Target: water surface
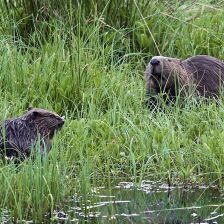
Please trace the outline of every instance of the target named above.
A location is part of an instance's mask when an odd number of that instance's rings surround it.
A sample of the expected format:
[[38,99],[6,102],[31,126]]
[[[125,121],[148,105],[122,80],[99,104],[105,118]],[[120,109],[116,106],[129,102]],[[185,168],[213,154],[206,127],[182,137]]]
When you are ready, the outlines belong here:
[[104,187],[94,188],[92,190],[92,194],[80,197],[78,195],[74,195],[68,202],[64,209],[55,213],[55,218],[57,222],[70,223],[139,223],[160,224],[164,223],[168,224],[197,223],[205,224],[206,223],[212,224],[219,223],[224,223],[224,195],[220,192],[216,186],[185,186],[180,184],[174,187],[168,186],[167,184],[157,183],[150,181],[143,181],[140,187],[135,187],[133,183],[129,182],[121,182],[111,190]]

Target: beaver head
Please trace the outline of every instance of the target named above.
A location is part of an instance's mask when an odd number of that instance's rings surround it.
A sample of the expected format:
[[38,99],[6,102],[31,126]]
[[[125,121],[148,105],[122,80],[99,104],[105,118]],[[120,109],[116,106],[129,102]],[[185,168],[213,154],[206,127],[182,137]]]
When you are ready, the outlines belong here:
[[36,108],[29,107],[28,110],[29,111],[20,118],[27,120],[28,123],[29,121],[29,120],[34,123],[37,128],[38,132],[43,136],[48,136],[50,140],[51,139],[52,139],[56,131],[60,130],[64,124],[64,117],[61,117],[57,114],[53,112],[47,110]]
[[156,94],[160,92],[165,92],[170,94],[171,95],[176,95],[181,83],[183,83],[186,78],[186,73],[187,73],[186,69],[182,63],[183,62],[179,59],[160,56],[154,56],[151,60],[147,67],[145,72],[146,84],[147,95],[153,94],[154,93]]

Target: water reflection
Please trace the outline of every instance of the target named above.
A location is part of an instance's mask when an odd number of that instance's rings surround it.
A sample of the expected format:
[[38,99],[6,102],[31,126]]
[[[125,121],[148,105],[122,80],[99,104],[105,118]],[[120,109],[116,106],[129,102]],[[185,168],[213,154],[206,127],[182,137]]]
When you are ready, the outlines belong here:
[[224,198],[220,191],[214,186],[198,186],[194,187],[184,185],[180,185],[173,187],[160,183],[160,184],[149,181],[143,181],[140,187],[134,187],[134,184],[129,182],[122,182],[117,186],[112,189],[107,189],[102,187],[93,189],[92,194],[88,197],[89,201],[87,202],[81,198],[75,197],[70,201],[68,207],[65,209],[67,214],[66,217],[69,224],[73,219],[78,223],[88,222],[86,223],[134,223],[165,224],[200,223],[200,224],[205,223],[213,224],[218,223],[224,223]]

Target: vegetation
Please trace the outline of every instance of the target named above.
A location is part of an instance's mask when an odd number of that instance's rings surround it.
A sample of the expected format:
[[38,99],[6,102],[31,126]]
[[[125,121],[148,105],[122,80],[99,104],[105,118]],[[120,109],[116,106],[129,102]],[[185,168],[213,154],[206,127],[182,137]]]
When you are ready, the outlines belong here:
[[175,106],[159,111],[149,111],[144,105],[145,92],[144,73],[145,66],[151,56],[159,54],[174,57],[184,58],[197,54],[208,54],[224,60],[224,31],[222,1],[151,1],[139,0],[121,1],[117,0],[61,1],[21,1],[2,1],[0,9],[0,104],[2,109],[1,120],[22,114],[30,106],[45,108],[66,116],[66,123],[61,132],[57,134],[52,151],[43,161],[38,157],[35,161],[27,160],[17,167],[13,162],[2,160],[0,164],[0,204],[2,217],[6,208],[13,220],[33,220],[40,222],[49,211],[52,215],[54,210],[63,205],[67,198],[75,194],[82,196],[81,203],[85,204],[93,187],[105,185],[109,189],[120,181],[133,181],[137,186],[144,179],[168,181],[172,184],[177,180],[195,183],[201,182],[209,184],[218,183],[221,187],[223,182],[224,162],[224,105],[217,106],[215,102],[197,104],[190,98],[184,107]]

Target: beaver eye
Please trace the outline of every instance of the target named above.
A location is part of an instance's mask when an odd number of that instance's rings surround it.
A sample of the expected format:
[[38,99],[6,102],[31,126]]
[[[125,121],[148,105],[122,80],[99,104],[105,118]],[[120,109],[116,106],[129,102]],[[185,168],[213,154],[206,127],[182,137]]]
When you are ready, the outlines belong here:
[[168,62],[171,62],[170,58],[169,60],[168,58]]

